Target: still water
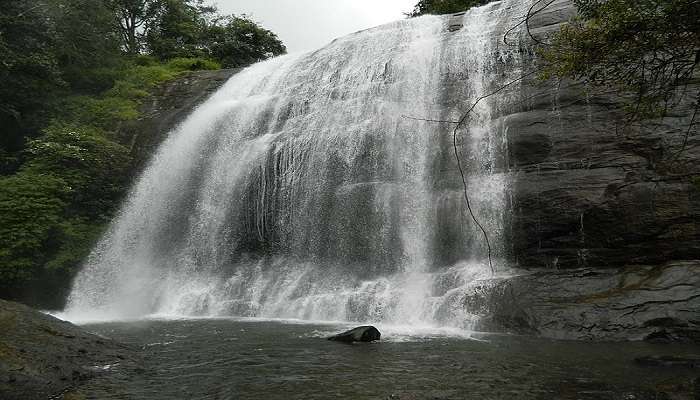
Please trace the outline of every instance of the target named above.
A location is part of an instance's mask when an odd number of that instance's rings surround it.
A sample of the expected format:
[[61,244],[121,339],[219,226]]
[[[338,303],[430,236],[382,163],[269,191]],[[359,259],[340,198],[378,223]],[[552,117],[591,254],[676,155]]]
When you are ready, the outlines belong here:
[[104,367],[107,371],[80,390],[89,399],[460,399],[643,399],[694,398],[693,380],[699,375],[697,369],[641,367],[633,362],[635,357],[656,354],[699,354],[698,346],[669,346],[640,343],[614,344],[597,344],[553,341],[505,335],[474,335],[470,338],[456,331],[423,331],[414,327],[381,327],[383,337],[380,343],[346,345],[323,339],[350,326],[337,324],[312,324],[289,321],[206,319],[202,320],[158,320],[88,325],[89,330],[126,343],[140,350],[139,360]]
[[[456,331],[423,330],[412,327],[395,327],[379,326],[384,338],[380,343],[347,345],[323,339],[350,326],[339,324],[314,324],[282,321],[206,319],[202,320],[154,320],[88,325],[87,329],[126,343],[139,350],[139,360],[103,367],[107,371],[81,389],[86,398],[95,399],[489,399],[642,399],[694,398],[693,380],[699,375],[697,369],[641,367],[633,362],[635,357],[656,354],[700,354],[699,347],[655,345],[642,343],[616,344],[592,344],[552,341],[523,337],[499,335],[474,335],[470,338]],[[671,391],[673,398],[658,393]]]

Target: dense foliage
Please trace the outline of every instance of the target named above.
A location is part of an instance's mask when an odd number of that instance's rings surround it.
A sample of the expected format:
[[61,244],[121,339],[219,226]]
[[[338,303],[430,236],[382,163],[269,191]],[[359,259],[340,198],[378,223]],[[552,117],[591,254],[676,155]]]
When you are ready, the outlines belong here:
[[700,0],[574,0],[580,11],[580,17],[562,28],[552,41],[543,47],[542,54],[546,62],[545,77],[556,76],[588,81],[596,87],[609,88],[634,94],[628,105],[627,116],[629,121],[665,115],[687,96],[699,102],[697,85],[694,90],[687,85],[697,78],[697,67],[700,60]]
[[44,307],[60,306],[75,271],[103,231],[126,192],[134,166],[128,143],[120,143],[120,131],[139,117],[139,104],[160,84],[190,70],[244,66],[285,52],[284,46],[273,33],[244,17],[218,15],[214,7],[204,5],[201,0],[12,0],[0,7],[0,136],[0,297],[20,300]]
[[51,100],[68,91],[80,91],[89,88],[103,89],[110,84],[101,81],[106,69],[115,69],[119,63],[119,44],[110,28],[110,15],[104,3],[81,0],[39,0],[35,1],[16,1],[4,2],[0,12],[0,82],[0,121],[3,131],[0,141],[0,148],[6,152],[21,150],[24,137],[34,133],[47,122]]
[[286,52],[285,47],[272,32],[260,28],[250,19],[233,16],[227,16],[216,19],[207,32],[207,40],[206,55],[216,60],[226,67],[239,67]]
[[262,28],[246,17],[217,15],[215,8],[203,5],[202,0],[193,0],[186,2],[179,0],[159,0],[160,11],[144,32],[142,46],[159,59],[169,59],[179,57],[201,57],[215,60],[227,68],[240,67],[268,58],[285,53],[286,49],[273,32]]
[[467,10],[472,7],[486,4],[495,0],[420,0],[414,7],[413,11],[407,14],[408,16],[413,17],[428,14],[444,14],[455,13]]

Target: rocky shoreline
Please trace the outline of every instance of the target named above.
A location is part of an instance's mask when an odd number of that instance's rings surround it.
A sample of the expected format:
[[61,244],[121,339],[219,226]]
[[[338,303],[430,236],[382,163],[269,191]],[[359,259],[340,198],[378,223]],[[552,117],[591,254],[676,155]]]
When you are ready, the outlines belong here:
[[55,399],[80,399],[81,395],[73,394],[74,390],[87,381],[108,371],[114,367],[134,364],[137,359],[136,350],[107,338],[89,333],[78,327],[20,304],[0,300],[0,399],[8,400]]
[[[138,346],[128,346],[102,336],[87,332],[82,328],[16,303],[0,301],[0,399],[7,400],[57,399],[76,400],[95,397],[94,390],[110,390],[103,387],[104,382],[135,382],[140,379],[133,374],[143,374],[146,363],[144,357],[157,357],[157,354],[145,352]],[[500,294],[486,298],[485,307],[500,306],[495,315],[484,317],[484,323],[498,329],[554,338],[575,337],[566,330],[579,324],[567,325],[568,315],[585,315],[574,311],[573,307],[554,308],[552,298],[543,299],[540,304],[528,285],[539,284],[543,276],[549,278],[552,274],[540,275],[535,273],[499,282],[491,292]],[[637,397],[641,399],[675,399],[692,400],[700,388],[700,379],[687,380],[689,369],[696,369],[700,362],[700,356],[687,353],[679,355],[676,348],[669,348],[669,355],[655,354],[628,360],[630,364],[665,371],[679,371],[678,377],[669,381],[657,394],[665,397]],[[612,275],[579,271],[578,274],[592,283],[576,296],[559,304],[573,303],[588,304],[586,300],[590,289],[594,288],[593,282],[598,282],[597,290],[606,290]],[[680,263],[668,265],[663,271],[647,271],[670,285],[668,290],[675,290],[674,277],[678,269],[693,266]],[[662,327],[671,339],[678,339],[689,332],[677,319],[675,324],[665,323],[649,328],[653,331]],[[644,290],[644,283],[634,284],[630,276],[629,286],[618,293],[600,297],[619,305],[625,304],[625,291]],[[519,295],[530,303],[514,312],[507,300]],[[590,332],[615,332],[615,328],[596,326]],[[603,336],[580,333],[578,339],[595,339]],[[650,332],[633,326],[624,328],[643,335]],[[609,340],[624,339],[625,336],[606,334]],[[566,295],[555,287],[552,296]],[[653,312],[649,312],[650,321],[660,320]],[[647,302],[654,302],[651,292]],[[680,291],[673,294],[682,297],[684,293]],[[117,378],[105,374],[120,374]],[[697,338],[686,334],[686,339]],[[348,351],[341,347],[338,352]],[[664,348],[656,346],[657,351]],[[526,304],[521,300],[517,304]],[[685,306],[693,307],[694,303]]]

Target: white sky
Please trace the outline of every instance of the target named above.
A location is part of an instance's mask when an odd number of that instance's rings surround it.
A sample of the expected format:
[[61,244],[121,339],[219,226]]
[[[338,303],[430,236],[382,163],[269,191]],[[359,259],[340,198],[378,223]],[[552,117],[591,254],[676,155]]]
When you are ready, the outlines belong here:
[[222,14],[247,14],[265,28],[274,31],[285,44],[289,52],[296,52],[312,50],[321,47],[334,39],[356,31],[404,18],[403,13],[410,11],[418,0],[213,0]]

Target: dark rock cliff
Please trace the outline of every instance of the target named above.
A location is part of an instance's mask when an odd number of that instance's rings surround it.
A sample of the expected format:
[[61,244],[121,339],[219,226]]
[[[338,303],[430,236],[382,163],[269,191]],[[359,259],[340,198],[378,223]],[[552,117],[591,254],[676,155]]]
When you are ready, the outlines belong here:
[[632,265],[622,269],[606,269],[542,270],[500,281],[493,285],[488,285],[467,299],[467,306],[481,315],[481,329],[531,334],[560,339],[595,340],[646,340],[658,342],[686,341],[700,342],[700,322],[697,317],[700,307],[700,262],[671,262],[654,266]]
[[[542,82],[534,75],[523,80],[516,94],[522,100],[500,116],[507,129],[507,153],[503,166],[512,177],[510,213],[510,254],[520,273],[514,277],[485,283],[482,292],[467,299],[469,310],[482,315],[482,330],[537,334],[555,338],[601,340],[700,340],[700,177],[700,141],[696,128],[688,130],[692,112],[689,103],[661,121],[645,121],[641,126],[623,127],[620,116],[621,99],[613,94],[600,93],[575,82]],[[140,168],[169,131],[237,71],[200,71],[167,84],[142,107],[143,116],[137,124],[124,130]],[[531,33],[542,41],[577,13],[570,0],[557,0],[529,20]],[[524,46],[520,50],[523,72],[536,70],[538,61],[532,47]]]
[[[585,94],[585,86],[563,81],[557,88],[553,83],[542,83],[534,77],[523,82],[521,98],[529,98],[523,111],[506,117],[509,128],[510,169],[515,173],[513,208],[513,244],[516,261],[522,266],[559,268],[624,266],[630,264],[652,264],[675,260],[700,259],[700,231],[697,223],[700,216],[700,187],[693,178],[700,176],[700,140],[695,126],[682,153],[683,141],[693,113],[690,102],[661,121],[645,121],[641,127],[633,126],[625,129],[620,119],[621,101],[613,95]],[[560,0],[531,19],[532,33],[541,37],[557,28],[559,22],[574,14],[575,9],[570,2]],[[536,59],[527,53],[524,62],[531,70],[536,68]]]
[[141,117],[133,123],[121,129],[122,143],[128,143],[135,162],[135,171],[140,171],[153,153],[166,137],[168,132],[180,123],[198,106],[217,90],[234,74],[241,69],[223,69],[223,70],[191,72],[176,79],[165,83],[160,87],[144,102],[140,108]]
[[[486,307],[491,311],[483,324],[482,329],[535,333],[550,337],[588,339],[699,339],[700,333],[700,261],[700,241],[700,184],[700,142],[696,126],[689,130],[692,113],[690,101],[666,118],[626,127],[621,121],[621,99],[613,94],[602,94],[574,82],[543,82],[534,76],[523,80],[520,90],[521,108],[503,118],[508,128],[508,170],[513,174],[511,222],[512,257],[518,267],[533,273],[497,283],[490,299],[471,299],[472,308]],[[558,0],[530,20],[531,34],[543,41],[577,12],[570,0]],[[521,50],[524,71],[536,70],[538,60],[530,47]]]

